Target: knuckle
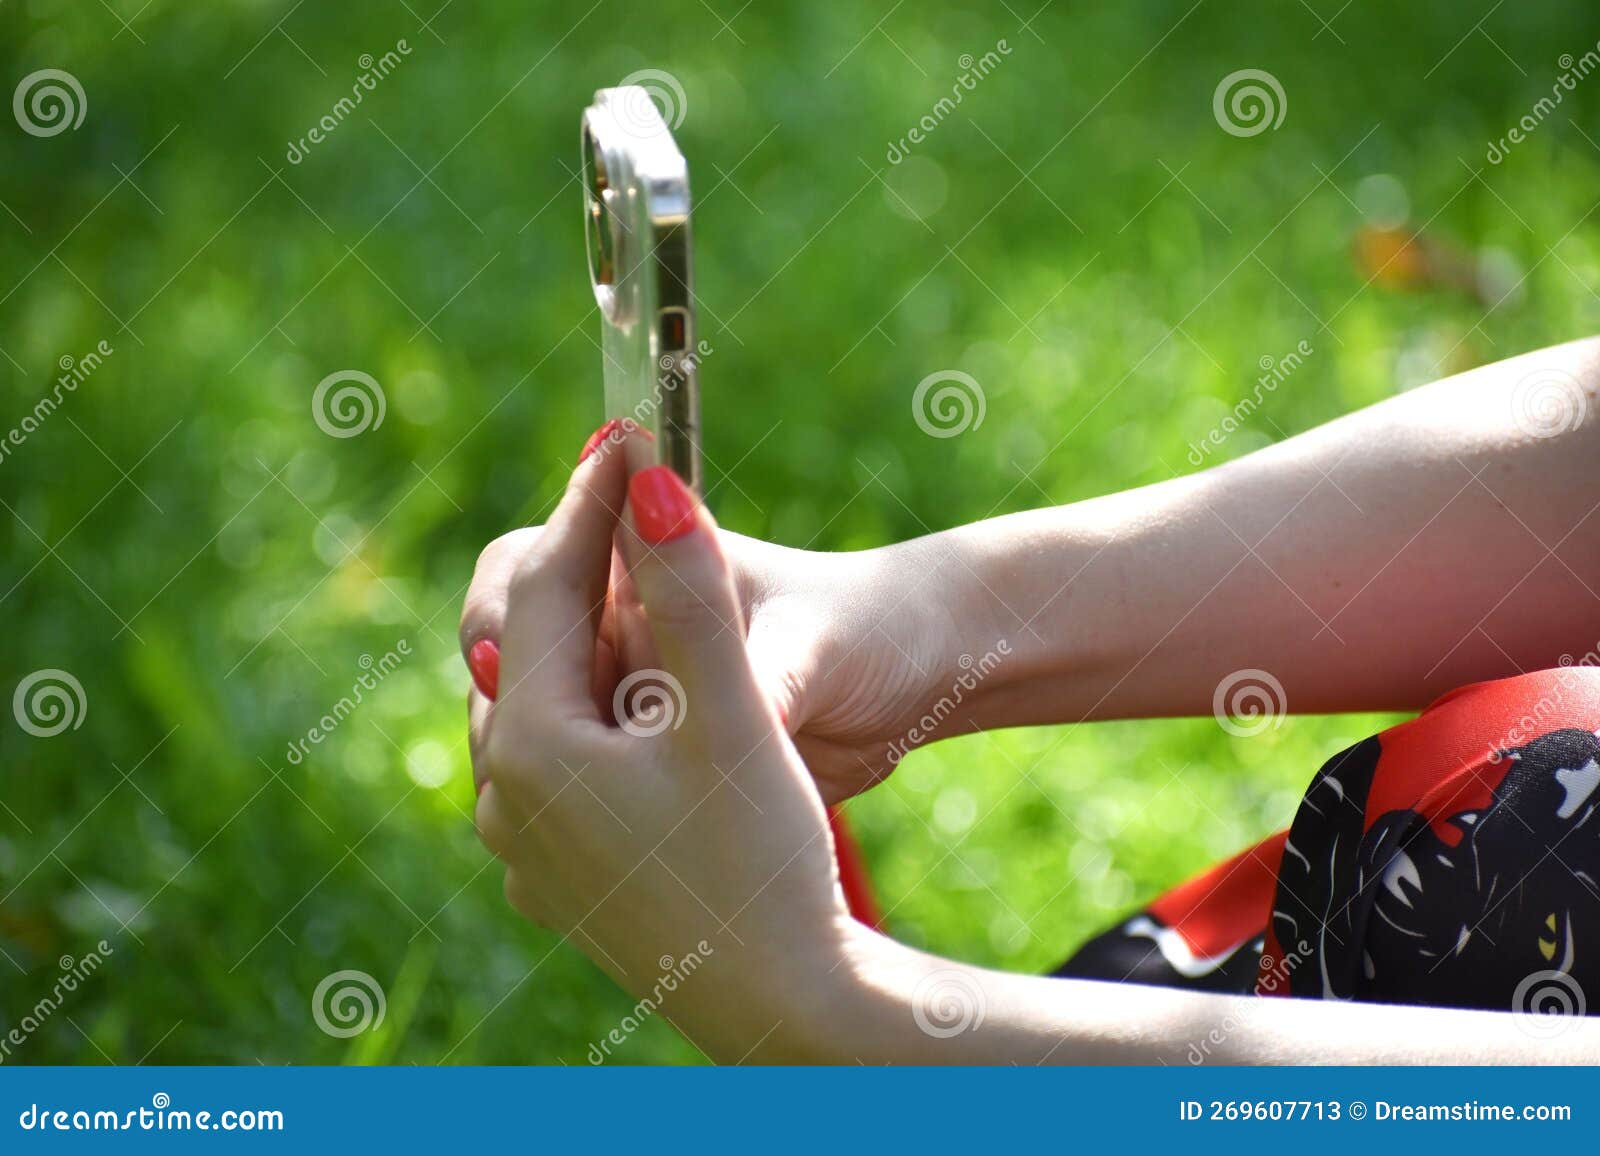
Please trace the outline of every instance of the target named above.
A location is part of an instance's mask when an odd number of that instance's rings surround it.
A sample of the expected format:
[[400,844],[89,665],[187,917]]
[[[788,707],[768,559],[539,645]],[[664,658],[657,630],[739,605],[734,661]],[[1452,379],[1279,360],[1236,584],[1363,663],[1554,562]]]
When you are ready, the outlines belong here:
[[468,736],[472,743],[471,751],[475,759],[481,756],[483,743],[492,727],[491,712],[492,700],[482,694],[475,685],[464,694],[468,732]]
[[491,729],[483,744],[483,758],[485,767],[491,778],[513,780],[525,777],[536,770],[528,756],[530,745],[512,733],[514,728],[507,726],[498,726]]
[[563,727],[536,727],[524,721],[518,726],[498,726],[492,729],[484,744],[483,763],[488,778],[516,805],[537,811],[547,805],[569,774],[562,768],[579,765],[581,761]]
[[523,606],[530,603],[536,603],[545,597],[549,587],[546,568],[542,566],[535,560],[529,559],[519,566],[508,583],[507,598],[508,606]]
[[494,637],[501,616],[497,612],[498,601],[487,592],[474,588],[469,590],[463,605],[458,631],[458,642],[464,656],[478,640],[487,637]]
[[531,601],[536,602],[548,597],[558,577],[556,553],[557,535],[549,534],[520,558],[508,581],[508,602],[520,604]]
[[587,471],[575,471],[569,477],[563,493],[563,500],[582,499],[592,492]]
[[507,903],[522,916],[542,926],[548,926],[546,913],[537,888],[532,885],[527,872],[508,867],[503,884],[503,890]]
[[489,541],[479,554],[464,602],[459,628],[459,640],[464,653],[477,639],[494,636],[503,616],[506,589],[520,557],[535,547],[543,530],[542,526],[520,528]]
[[666,573],[646,598],[646,611],[651,620],[671,630],[687,632],[709,631],[715,633],[724,627],[739,630],[739,621],[714,584],[696,580],[696,575],[680,571],[676,574]]
[[514,847],[516,834],[505,811],[491,791],[485,791],[479,799],[474,816],[475,824],[480,840],[488,850],[498,858],[506,858]]
[[519,528],[497,537],[485,545],[479,555],[476,567],[477,574],[481,575],[505,568],[509,563],[536,543],[544,528],[540,525]]

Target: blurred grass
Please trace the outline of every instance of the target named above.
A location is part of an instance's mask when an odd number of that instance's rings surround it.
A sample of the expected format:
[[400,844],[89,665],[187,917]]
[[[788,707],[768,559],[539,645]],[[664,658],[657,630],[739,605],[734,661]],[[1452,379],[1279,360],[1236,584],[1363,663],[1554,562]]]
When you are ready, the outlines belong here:
[[[682,4],[447,5],[429,28],[399,0],[330,5],[36,0],[0,7],[0,80],[64,67],[89,94],[83,127],[45,140],[0,124],[0,365],[9,429],[50,389],[59,361],[108,340],[115,354],[0,466],[5,530],[3,688],[46,666],[73,671],[88,696],[84,725],[48,740],[0,727],[0,1028],[13,1026],[56,980],[56,958],[111,940],[110,962],[13,1055],[16,1062],[578,1061],[632,1004],[577,953],[511,917],[472,831],[454,617],[478,547],[549,508],[581,439],[602,418],[573,168],[576,116],[594,90],[644,66],[668,69],[684,84],[689,112],[677,134],[694,172],[711,500],[728,527],[791,544],[841,550],[1164,478],[1254,384],[1260,362],[1309,341],[1316,352],[1218,454],[1231,457],[1443,373],[1596,329],[1600,230],[1592,216],[1600,156],[1592,79],[1496,168],[1483,154],[1600,34],[1591,6],[1576,1],[1482,12],[1450,3],[1349,5],[1326,31],[1307,8],[1269,3],[1047,7],[1029,25],[1004,5],[749,6]],[[1204,720],[1072,727],[966,738],[912,756],[891,783],[852,808],[896,935],[958,957],[1024,970],[1047,967],[1136,902],[1285,822],[1319,760],[1381,719],[1300,719],[1244,742]],[[1368,287],[1351,239],[1372,215],[1402,216],[1493,268],[1510,291],[1494,308],[1458,289]],[[345,967],[371,972],[390,995],[386,1027],[351,1044],[316,1030],[308,1004],[319,979]],[[1210,102],[1221,76],[1247,66],[1271,70],[1289,95],[1283,127],[1248,140],[1220,132]],[[921,435],[909,409],[915,383],[946,367],[973,373],[988,396],[985,424],[948,441]],[[372,373],[389,401],[384,425],[344,441],[324,436],[310,418],[312,388],[343,368]],[[363,55],[405,38],[411,55],[300,165],[284,154],[351,87]],[[1001,37],[1012,52],[901,166],[884,153]],[[298,766],[286,751],[400,639],[412,655]],[[652,1020],[616,1053],[620,1063],[690,1060],[694,1048]]]

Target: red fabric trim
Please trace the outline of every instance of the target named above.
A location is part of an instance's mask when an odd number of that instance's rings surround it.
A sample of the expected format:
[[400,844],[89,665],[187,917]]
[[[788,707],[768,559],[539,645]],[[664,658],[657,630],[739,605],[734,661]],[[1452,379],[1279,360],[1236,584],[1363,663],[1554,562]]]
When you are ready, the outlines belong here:
[[1279,832],[1161,895],[1147,910],[1161,923],[1176,930],[1197,956],[1215,958],[1260,933],[1270,914],[1287,831]]
[[863,858],[840,809],[832,807],[828,812],[842,888],[851,915],[858,921],[875,929],[881,929],[882,916],[873,894]]
[[1448,820],[1461,812],[1486,809],[1512,763],[1497,752],[1524,744],[1543,733],[1566,727],[1590,728],[1600,711],[1600,671],[1589,667],[1565,667],[1461,687],[1431,704],[1418,718],[1389,729],[1380,736],[1381,755],[1365,811],[1364,830],[1384,814],[1397,810],[1415,810],[1428,821],[1435,835],[1449,846],[1459,845],[1463,831]]

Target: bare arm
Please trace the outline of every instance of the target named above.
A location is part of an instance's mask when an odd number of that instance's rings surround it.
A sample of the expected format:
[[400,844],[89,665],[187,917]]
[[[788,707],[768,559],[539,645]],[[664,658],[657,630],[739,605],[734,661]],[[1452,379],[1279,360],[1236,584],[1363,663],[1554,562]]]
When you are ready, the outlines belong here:
[[1247,1064],[1536,1064],[1593,1063],[1600,1059],[1600,1022],[1579,1017],[1542,1021],[1535,1032],[1513,1014],[1363,1003],[1216,995],[1137,985],[1031,977],[995,972],[927,955],[856,928],[845,932],[846,946],[833,967],[817,966],[815,974],[831,977],[823,986],[800,987],[778,1014],[754,1015],[741,1034],[761,1043],[752,1057],[777,1062],[940,1064],[1042,1063]]
[[[1220,682],[1237,671],[1262,668],[1283,685],[1286,709],[1302,713],[1418,708],[1461,684],[1550,666],[1600,647],[1600,338],[1535,352],[1406,393],[1230,463],[1163,483],[1078,503],[997,518],[879,549],[831,555],[794,550],[724,532],[719,535],[736,573],[753,666],[830,804],[873,785],[912,747],[974,729],[1112,718],[1205,715]],[[539,536],[527,529],[486,550],[463,620],[463,648],[499,632],[512,565]]]
[[993,519],[887,549],[884,566],[942,566],[956,588],[949,597],[970,630],[959,649],[973,654],[1005,637],[1015,652],[973,702],[963,727],[1208,713],[1218,680],[1242,668],[1264,668],[1283,683],[1291,710],[1303,712],[1417,708],[1459,684],[1555,665],[1563,654],[1584,655],[1600,637],[1600,338],[1531,353],[1416,389],[1225,465],[1160,484],[1072,505]]
[[[549,525],[515,566],[500,632],[502,656],[497,683],[471,692],[471,745],[480,796],[475,817],[484,842],[507,864],[506,895],[517,908],[579,946],[647,1007],[657,1009],[711,1056],[724,1061],[919,1063],[1163,1062],[1571,1062],[1600,1060],[1600,1022],[1567,1020],[1559,1033],[1530,1031],[1512,1015],[1299,1000],[1216,996],[1157,988],[1006,975],[923,954],[861,927],[844,910],[822,800],[731,622],[741,617],[736,578],[709,513],[664,466],[628,475],[623,454],[581,463]],[[623,553],[662,666],[678,690],[665,725],[613,725],[596,696],[600,626],[593,609],[604,601],[614,548]]]

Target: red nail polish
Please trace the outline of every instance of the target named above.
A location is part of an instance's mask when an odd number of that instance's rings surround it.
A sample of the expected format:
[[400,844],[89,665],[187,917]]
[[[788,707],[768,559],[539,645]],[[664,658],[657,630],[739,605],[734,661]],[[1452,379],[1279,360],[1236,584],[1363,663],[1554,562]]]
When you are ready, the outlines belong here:
[[633,475],[629,482],[629,498],[632,506],[636,531],[648,544],[657,545],[685,536],[696,527],[697,501],[670,466],[656,465],[645,469]]
[[469,649],[467,663],[477,689],[486,697],[492,701],[497,697],[500,654],[498,644],[490,639],[480,639]]
[[579,465],[595,452],[604,441],[615,433],[621,424],[620,419],[613,418],[607,421],[592,434],[585,443],[578,459]]

